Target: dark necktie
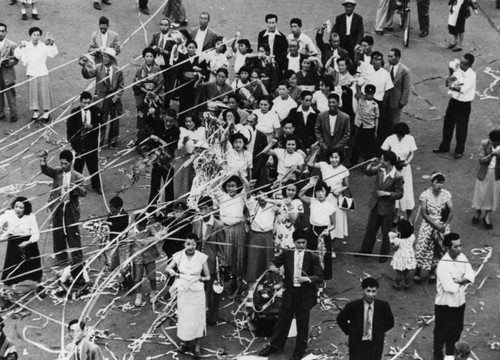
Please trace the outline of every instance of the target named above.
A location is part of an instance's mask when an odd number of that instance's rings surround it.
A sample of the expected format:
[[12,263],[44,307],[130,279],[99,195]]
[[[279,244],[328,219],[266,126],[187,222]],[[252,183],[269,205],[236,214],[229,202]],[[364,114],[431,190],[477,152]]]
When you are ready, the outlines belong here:
[[390,77],[391,75],[391,80],[394,81],[394,66],[391,66]]

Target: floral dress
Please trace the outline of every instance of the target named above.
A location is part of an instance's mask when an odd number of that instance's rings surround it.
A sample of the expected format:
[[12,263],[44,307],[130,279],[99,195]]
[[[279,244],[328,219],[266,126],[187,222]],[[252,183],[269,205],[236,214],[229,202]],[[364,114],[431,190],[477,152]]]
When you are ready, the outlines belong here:
[[[450,232],[450,228],[449,223],[446,227],[444,234],[439,233],[434,227],[423,218],[419,231],[415,254],[418,268],[425,270],[431,270],[436,266],[441,256],[440,248],[436,248],[436,246],[442,238],[442,236]],[[447,202],[451,200],[452,197],[449,191],[443,189],[436,198],[433,194],[432,189],[428,189],[421,194],[420,199],[421,203],[426,201],[427,205],[427,213],[430,218],[441,226],[446,220],[443,221],[443,213],[447,207]]]
[[301,199],[293,199],[291,202],[291,208],[288,208],[283,202],[278,208],[276,212],[275,233],[275,243],[282,248],[295,248],[292,235],[295,230],[295,225],[291,222],[289,218],[289,214],[292,213],[300,214],[304,213],[304,208]]
[[415,269],[416,265],[415,254],[413,247],[415,240],[415,235],[411,233],[411,236],[407,238],[399,238],[396,233],[390,232],[389,234],[390,242],[399,248],[394,252],[393,258],[390,264],[394,270],[398,271],[411,270]]

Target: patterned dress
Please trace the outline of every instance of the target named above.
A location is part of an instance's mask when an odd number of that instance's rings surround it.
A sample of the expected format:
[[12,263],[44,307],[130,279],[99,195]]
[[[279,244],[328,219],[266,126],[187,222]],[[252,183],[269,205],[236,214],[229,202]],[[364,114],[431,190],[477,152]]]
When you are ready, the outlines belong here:
[[[418,268],[425,270],[430,270],[437,266],[440,256],[440,250],[435,248],[442,236],[450,232],[450,228],[449,223],[446,227],[444,234],[439,233],[434,227],[423,218],[419,232],[415,254]],[[428,189],[421,194],[420,199],[421,203],[426,202],[427,206],[427,214],[432,220],[441,225],[447,220],[442,220],[443,212],[447,207],[447,202],[451,200],[452,197],[449,191],[443,189],[436,198],[433,194],[432,189]]]
[[399,238],[396,233],[390,232],[389,237],[392,244],[399,248],[394,252],[393,258],[390,264],[394,270],[398,271],[411,270],[415,269],[416,265],[415,254],[413,247],[415,240],[415,235],[411,233],[411,236],[407,238]]
[[301,199],[293,199],[291,203],[291,208],[289,209],[284,203],[278,206],[276,214],[276,226],[275,243],[282,248],[294,248],[295,246],[293,240],[292,235],[295,230],[295,225],[291,222],[289,218],[289,214],[292,213],[300,214],[304,213],[304,208]]

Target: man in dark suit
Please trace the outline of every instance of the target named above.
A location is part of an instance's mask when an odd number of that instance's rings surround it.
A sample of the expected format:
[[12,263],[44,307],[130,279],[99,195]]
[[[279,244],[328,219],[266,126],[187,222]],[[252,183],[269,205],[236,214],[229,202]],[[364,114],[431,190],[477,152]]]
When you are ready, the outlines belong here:
[[[208,266],[210,274],[210,279],[206,284],[205,288],[207,303],[207,323],[210,327],[216,325],[219,318],[219,311],[221,298],[221,294],[214,291],[213,287],[214,281],[218,281],[218,276],[219,270],[217,265],[222,266],[227,264],[224,258],[223,244],[227,241],[225,239],[224,224],[213,216],[214,210],[213,200],[207,196],[203,196],[198,201],[199,217],[193,221],[193,233],[197,235],[200,240],[201,246],[200,251],[208,256]],[[224,286],[223,281],[221,278],[219,285]]]
[[310,311],[317,301],[316,289],[315,285],[323,280],[323,269],[318,257],[314,252],[306,251],[307,237],[306,230],[298,229],[293,232],[293,238],[295,246],[295,250],[284,250],[272,260],[271,271],[278,272],[279,267],[284,266],[284,293],[282,299],[282,303],[274,329],[270,344],[259,352],[259,356],[266,357],[273,353],[283,350],[286,342],[291,324],[294,317],[296,318],[297,330],[295,349],[293,356],[293,360],[300,360],[304,355],[307,348],[307,344],[309,328],[309,315]]
[[338,148],[344,151],[350,139],[350,119],[347,114],[338,110],[339,96],[335,93],[328,94],[328,101],[329,111],[322,112],[318,115],[315,127],[315,132],[316,138],[321,148],[320,160],[326,161],[326,153],[333,148]]
[[245,127],[246,129],[240,131],[248,140],[247,149],[252,152],[253,158],[252,179],[257,180],[256,187],[264,185],[268,182],[268,170],[267,172],[266,164],[268,157],[263,151],[268,145],[267,136],[262,132],[256,129],[258,122],[258,115],[252,113],[248,115]]
[[210,19],[210,14],[207,12],[201,12],[199,19],[199,27],[193,28],[190,33],[191,39],[196,42],[198,46],[197,50],[197,54],[215,48],[216,42],[217,34],[208,27]]
[[300,96],[301,100],[301,105],[291,110],[287,118],[293,119],[294,128],[295,128],[294,134],[301,140],[306,149],[310,148],[313,143],[316,142],[315,129],[318,113],[311,107],[313,95],[312,92],[306,90],[301,92]]
[[[166,93],[174,88],[174,77],[175,73],[173,69],[169,70],[171,66],[170,63],[170,57],[172,49],[176,42],[170,30],[171,22],[167,17],[160,20],[160,32],[154,34],[150,43],[149,46],[153,48],[156,53],[155,63],[161,68],[164,81],[164,88]],[[172,97],[172,93],[170,93],[165,95],[165,105],[168,109],[170,105],[170,100]]]
[[353,12],[356,5],[355,0],[345,0],[342,4],[345,10],[345,13],[337,16],[332,31],[340,35],[340,47],[346,49],[349,53],[351,59],[354,59],[354,47],[361,42],[364,35],[363,17]]
[[101,184],[99,172],[98,159],[99,137],[100,114],[96,107],[88,107],[92,101],[92,96],[89,92],[85,91],[80,94],[80,106],[72,110],[71,115],[67,121],[67,138],[76,154],[74,165],[74,170],[82,174],[85,164],[91,177],[91,183],[92,187],[98,194],[102,194]]
[[394,318],[390,305],[386,301],[375,299],[379,286],[378,281],[372,277],[364,278],[361,284],[364,294],[363,298],[348,303],[342,311],[337,315],[337,324],[341,329],[349,338],[348,343],[350,360],[379,360],[382,358],[385,333],[394,327]]
[[370,163],[365,170],[365,174],[369,176],[376,176],[374,187],[369,203],[370,212],[367,223],[365,234],[360,253],[371,254],[375,243],[378,230],[381,226],[382,240],[379,262],[383,263],[387,261],[387,256],[390,249],[390,243],[388,234],[391,228],[392,220],[395,213],[395,202],[403,197],[404,192],[403,187],[404,181],[401,173],[396,169],[397,157],[395,153],[391,151],[383,151],[380,161],[377,159]]
[[386,69],[390,74],[394,87],[390,90],[389,97],[389,114],[393,125],[401,120],[401,109],[407,105],[410,92],[411,83],[410,78],[410,71],[408,67],[400,63],[401,52],[398,48],[394,48],[389,51],[388,58],[389,63],[386,67]]
[[277,69],[278,75],[278,79],[281,80],[283,73],[287,68],[288,64],[287,60],[288,46],[288,40],[284,34],[277,30],[277,23],[278,19],[277,15],[273,14],[266,14],[265,19],[267,26],[267,30],[262,30],[258,35],[258,45],[263,44],[269,45],[270,50],[276,62]]
[[53,250],[56,255],[56,259],[59,265],[65,265],[68,260],[68,253],[71,253],[71,275],[78,285],[84,283],[83,276],[79,276],[83,269],[83,257],[80,233],[78,224],[80,219],[80,205],[79,198],[87,196],[87,190],[83,183],[85,178],[79,173],[71,169],[73,161],[73,153],[69,150],[62,150],[59,156],[61,166],[56,168],[51,167],[47,163],[47,154],[46,150],[40,159],[41,173],[53,179],[52,189],[49,198],[49,207],[52,212],[53,240]]

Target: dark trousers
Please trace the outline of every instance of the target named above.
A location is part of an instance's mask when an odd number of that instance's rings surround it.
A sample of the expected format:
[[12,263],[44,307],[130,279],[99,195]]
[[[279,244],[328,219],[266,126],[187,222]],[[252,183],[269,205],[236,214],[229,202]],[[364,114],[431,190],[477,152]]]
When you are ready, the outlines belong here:
[[456,131],[456,141],[455,154],[464,154],[466,138],[467,140],[468,125],[471,109],[471,102],[462,102],[455,99],[451,98],[448,105],[445,116],[443,125],[442,140],[439,149],[443,151],[449,151],[451,142],[453,136],[453,132]]
[[[155,163],[153,166],[151,176],[151,187],[150,191],[149,202],[150,206],[154,205],[160,200],[159,197],[162,181],[167,184],[164,189],[165,197],[164,201],[173,201],[174,197],[173,178],[173,173],[174,173],[172,168],[168,169],[161,167]],[[171,203],[169,207],[170,209],[173,205]]]
[[435,305],[435,317],[434,340],[434,360],[443,360],[444,357],[443,352],[443,345],[446,349],[446,355],[454,355],[454,346],[456,342],[460,340],[461,333],[463,329],[465,307],[464,303],[461,307],[451,307],[444,305]]
[[375,208],[370,211],[361,250],[362,253],[372,253],[374,245],[376,241],[376,236],[379,228],[381,228],[382,236],[382,243],[380,255],[385,255],[389,254],[390,247],[390,243],[388,234],[391,228],[392,222],[392,215],[381,215],[377,214],[377,209]]
[[416,0],[417,4],[418,18],[420,30],[422,32],[429,32],[430,23],[429,16],[429,12],[430,0]]
[[[325,236],[324,240],[326,251],[323,261],[324,265],[324,279],[328,280],[332,279],[332,240],[329,236]],[[311,225],[308,230],[307,248],[311,250],[317,250],[318,246],[318,236],[328,227],[315,226]]]
[[6,85],[1,74],[0,76],[0,91],[5,91],[2,93],[0,93],[0,118],[5,116],[4,110],[5,106],[5,102],[4,97],[6,98],[10,111],[10,116],[11,120],[13,119],[17,119],[17,111],[16,92],[14,87],[15,83]]
[[[144,273],[146,273],[146,277],[148,278],[150,285],[152,291],[156,291],[156,265],[155,261],[147,263],[134,263],[134,280],[135,284],[141,283]],[[136,293],[142,293],[142,286],[138,286],[135,290]]]
[[56,259],[58,263],[63,264],[67,263],[68,259],[68,251],[71,255],[71,263],[72,269],[71,273],[74,279],[76,278],[83,268],[83,253],[81,249],[81,241],[78,223],[79,219],[74,217],[73,213],[69,208],[70,205],[66,204],[67,205],[60,204],[53,213],[53,249],[56,254]]
[[99,171],[98,160],[98,151],[92,151],[92,152],[85,154],[81,156],[76,156],[74,164],[74,170],[80,173],[83,173],[84,166],[87,165],[88,172],[91,177],[91,184],[93,189],[100,189],[101,187]]
[[[169,66],[162,66],[159,68],[163,71],[162,73],[164,80],[164,103],[165,101],[164,108],[166,109],[170,108],[170,102],[173,97],[174,94],[172,90],[174,89],[175,78],[175,74],[174,69],[164,70],[169,68]],[[194,98],[194,93],[190,95]]]
[[304,353],[307,349],[307,343],[309,328],[309,317],[310,309],[307,309],[302,306],[304,296],[302,288],[292,288],[293,294],[291,298],[291,303],[290,307],[282,306],[279,311],[277,321],[274,328],[272,338],[270,344],[273,347],[280,350],[284,349],[284,348],[292,321],[294,317],[296,318],[297,332],[295,348],[295,353]]
[[393,127],[393,123],[390,114],[390,110],[387,105],[385,107],[383,101],[379,101],[375,100],[379,107],[379,116],[376,141],[376,146],[375,150],[377,154],[380,152],[380,148],[386,138],[392,134]]
[[364,160],[370,159],[374,156],[375,136],[375,128],[367,129],[360,127],[354,127],[355,137],[353,146],[351,154],[351,165],[357,164],[359,159],[359,155],[362,154]]
[[210,275],[211,279],[206,283],[205,287],[207,306],[206,319],[207,325],[213,325],[218,321],[219,317],[219,311],[221,300],[222,294],[218,294],[214,292],[213,287],[213,282],[217,279],[217,275],[215,273]]
[[[119,135],[119,118],[116,118],[121,115],[122,111],[122,105],[121,100],[116,101],[118,102],[113,103],[111,97],[103,100],[102,111],[102,116],[104,124],[100,127],[100,147],[104,146],[106,143],[106,130],[107,124],[109,125],[108,140],[107,144],[116,145]],[[114,119],[113,122],[109,120]]]
[[368,341],[364,340],[366,341],[361,341],[354,346],[349,347],[349,360],[380,360],[382,357],[382,353],[380,350],[380,346],[377,347],[373,341]]
[[148,0],[139,0],[139,9],[147,9],[148,7]]

